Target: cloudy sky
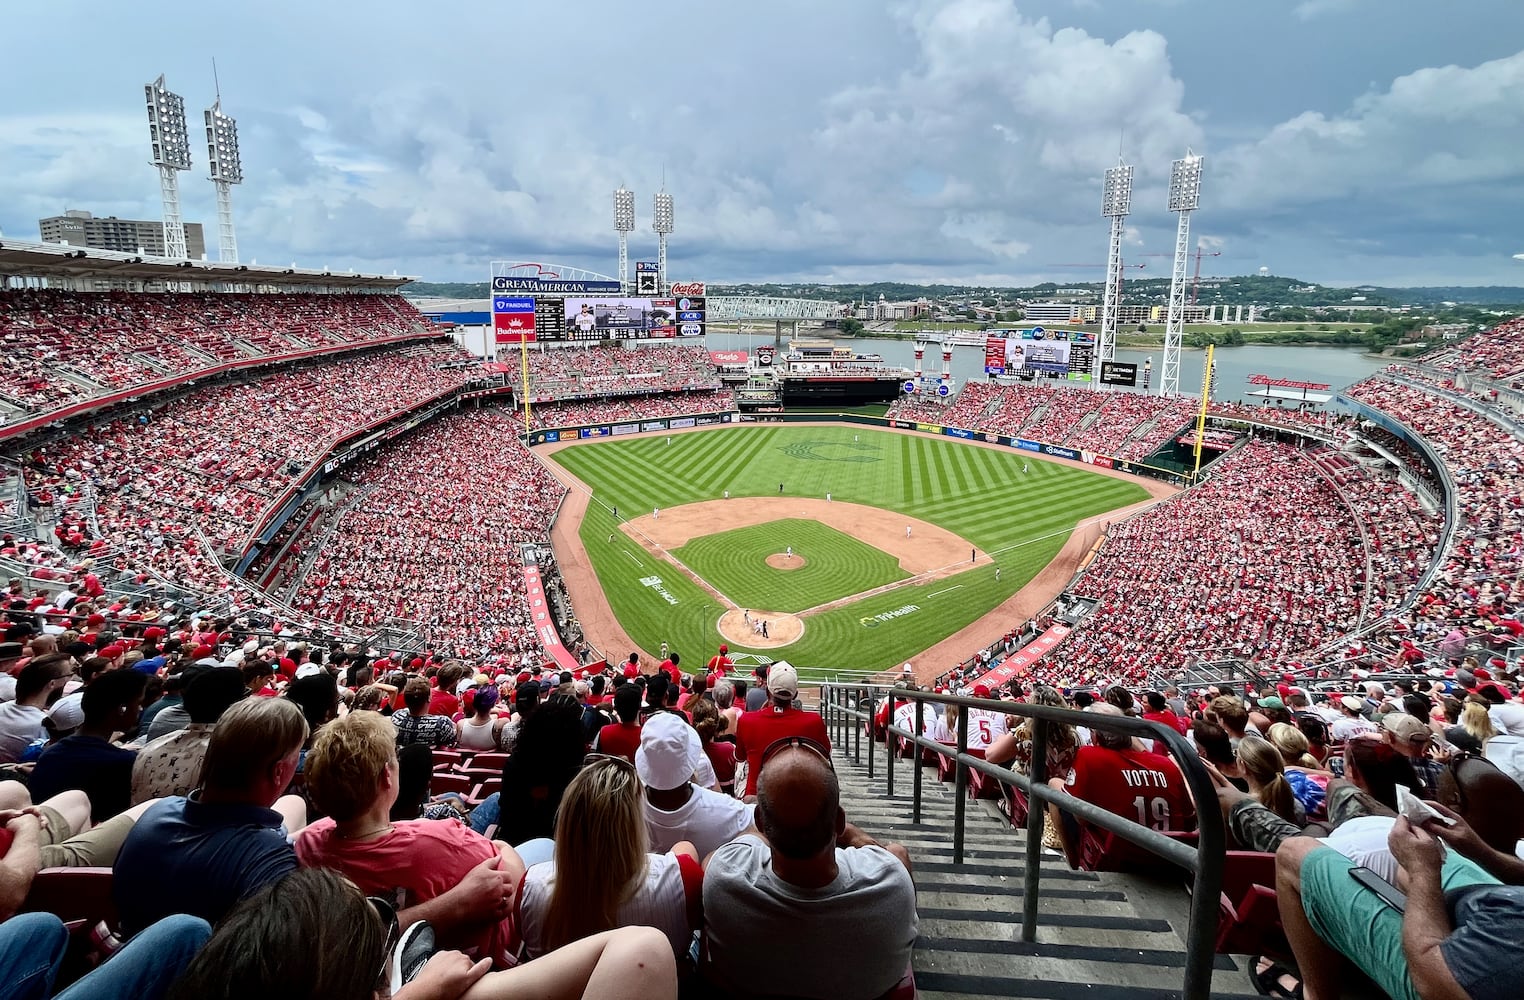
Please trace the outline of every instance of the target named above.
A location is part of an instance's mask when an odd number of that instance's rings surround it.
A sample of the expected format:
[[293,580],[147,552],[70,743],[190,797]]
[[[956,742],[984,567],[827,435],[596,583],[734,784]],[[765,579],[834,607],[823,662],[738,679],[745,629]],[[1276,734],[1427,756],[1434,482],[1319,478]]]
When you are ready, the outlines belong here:
[[[1105,256],[1106,226],[1099,214],[1101,172],[1122,153],[1137,169],[1127,251],[1164,276],[1175,231],[1163,190],[1170,162],[1190,147],[1207,158],[1202,200],[1192,232],[1220,252],[1205,273],[1273,272],[1328,283],[1524,285],[1524,154],[1524,5],[1515,0],[1274,0],[1253,4],[1212,0],[773,0],[769,3],[592,0],[407,3],[388,1],[133,4],[56,0],[7,7],[0,54],[0,233],[37,239],[37,219],[70,208],[145,219],[161,213],[146,135],[141,86],[163,72],[194,115],[213,100],[212,57],[217,57],[225,109],[239,119],[246,179],[233,197],[243,259],[412,273],[434,280],[484,280],[490,259],[553,261],[609,272],[616,268],[610,192],[622,182],[638,193],[632,260],[655,256],[649,205],[663,179],[677,202],[670,275],[713,280],[1025,281],[1097,277]],[[202,146],[181,184],[185,218],[204,223],[215,248],[215,204]]]

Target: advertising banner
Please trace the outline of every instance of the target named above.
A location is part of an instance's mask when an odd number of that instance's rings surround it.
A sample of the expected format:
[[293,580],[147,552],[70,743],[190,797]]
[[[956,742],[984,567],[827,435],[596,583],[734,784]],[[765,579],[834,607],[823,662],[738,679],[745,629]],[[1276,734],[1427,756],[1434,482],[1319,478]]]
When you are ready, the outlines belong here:
[[1072,627],[1056,623],[1021,649],[1011,654],[987,672],[965,683],[970,688],[982,684],[992,689],[1014,678],[1024,676],[1032,665],[1038,662],[1072,631]]
[[557,430],[546,430],[544,439],[547,443],[558,442],[560,439],[560,432]]
[[635,263],[636,275],[636,294],[640,296],[654,297],[660,295],[658,263],[653,261],[639,261]]
[[580,429],[579,436],[585,439],[603,437],[609,435],[609,428],[606,426],[590,427]]
[[668,291],[672,296],[677,297],[687,296],[692,297],[702,297],[706,295],[706,283],[701,281],[688,281],[684,282],[672,282]]
[[706,299],[702,296],[679,295],[674,300],[679,337],[700,337],[705,335]]
[[1049,455],[1073,460],[1077,460],[1080,456],[1078,451],[1054,445],[1044,445],[1041,449],[1042,452]]
[[913,425],[915,430],[937,434],[941,433],[942,429],[941,425],[928,423],[918,422]]
[[669,425],[671,429],[688,428],[696,426],[696,419],[693,417],[675,418],[670,420]]
[[1023,439],[1015,439],[1012,443],[1019,449],[1037,452],[1041,451],[1041,446],[1039,443]]
[[724,418],[720,416],[708,415],[704,415],[696,418],[696,422],[698,426],[706,426],[715,425],[722,422]]
[[645,421],[641,426],[641,430],[646,432],[667,430],[667,423],[663,420]]
[[612,426],[610,432],[611,436],[617,436],[631,434],[638,432],[640,428],[638,424],[622,424]]
[[603,298],[587,298],[569,297],[564,300],[563,313],[567,337],[579,340],[637,339],[672,337],[676,335],[674,301],[667,299],[611,297]]
[[963,439],[972,439],[976,436],[973,431],[960,428],[944,427],[942,432],[947,436]]
[[608,294],[619,295],[622,290],[620,281],[591,281],[538,277],[509,277],[497,276],[492,278],[492,287],[495,295],[499,293],[538,295],[589,295]]
[[1138,365],[1131,363],[1108,361],[1102,361],[1100,382],[1107,385],[1136,386]]
[[709,351],[711,362],[717,366],[745,366],[748,362],[748,352],[743,350],[729,350],[725,351]]
[[493,327],[497,344],[532,343],[536,341],[536,323],[535,300],[529,297],[494,295],[492,301]]
[[538,639],[545,652],[558,668],[582,676],[585,672],[576,658],[562,643],[549,609],[538,566],[526,566],[524,570],[526,597],[532,616]]

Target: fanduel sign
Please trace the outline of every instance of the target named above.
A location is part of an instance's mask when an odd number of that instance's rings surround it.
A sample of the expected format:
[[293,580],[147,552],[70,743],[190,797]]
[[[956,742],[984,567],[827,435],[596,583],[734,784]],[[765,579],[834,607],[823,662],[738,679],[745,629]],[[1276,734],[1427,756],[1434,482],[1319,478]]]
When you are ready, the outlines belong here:
[[619,281],[594,281],[551,279],[532,277],[511,277],[497,276],[492,279],[494,293],[509,292],[519,292],[544,295],[565,294],[620,294],[622,290]]

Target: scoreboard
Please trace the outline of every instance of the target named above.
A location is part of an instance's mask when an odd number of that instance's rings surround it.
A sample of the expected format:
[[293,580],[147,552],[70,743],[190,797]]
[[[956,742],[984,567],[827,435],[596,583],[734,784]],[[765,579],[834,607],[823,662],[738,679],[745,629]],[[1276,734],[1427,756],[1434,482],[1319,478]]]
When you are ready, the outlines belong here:
[[992,331],[986,342],[985,374],[1008,375],[1022,374],[1026,377],[1038,375],[1078,382],[1091,382],[1096,340],[1095,334],[1082,331],[1065,331],[1035,327],[1025,330]]

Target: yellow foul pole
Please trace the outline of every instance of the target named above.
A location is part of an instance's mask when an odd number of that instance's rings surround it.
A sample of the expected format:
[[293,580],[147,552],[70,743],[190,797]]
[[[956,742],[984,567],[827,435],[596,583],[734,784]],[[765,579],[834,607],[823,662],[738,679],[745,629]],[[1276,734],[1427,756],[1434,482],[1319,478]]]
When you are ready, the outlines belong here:
[[527,436],[531,432],[531,413],[529,395],[529,377],[527,343],[527,337],[521,333],[520,337],[521,355],[521,394],[523,402],[523,411],[524,431]]
[[1202,386],[1201,404],[1198,415],[1194,449],[1194,455],[1195,463],[1193,473],[1193,480],[1199,473],[1207,410],[1211,392],[1214,346],[1209,344],[1205,356]]

